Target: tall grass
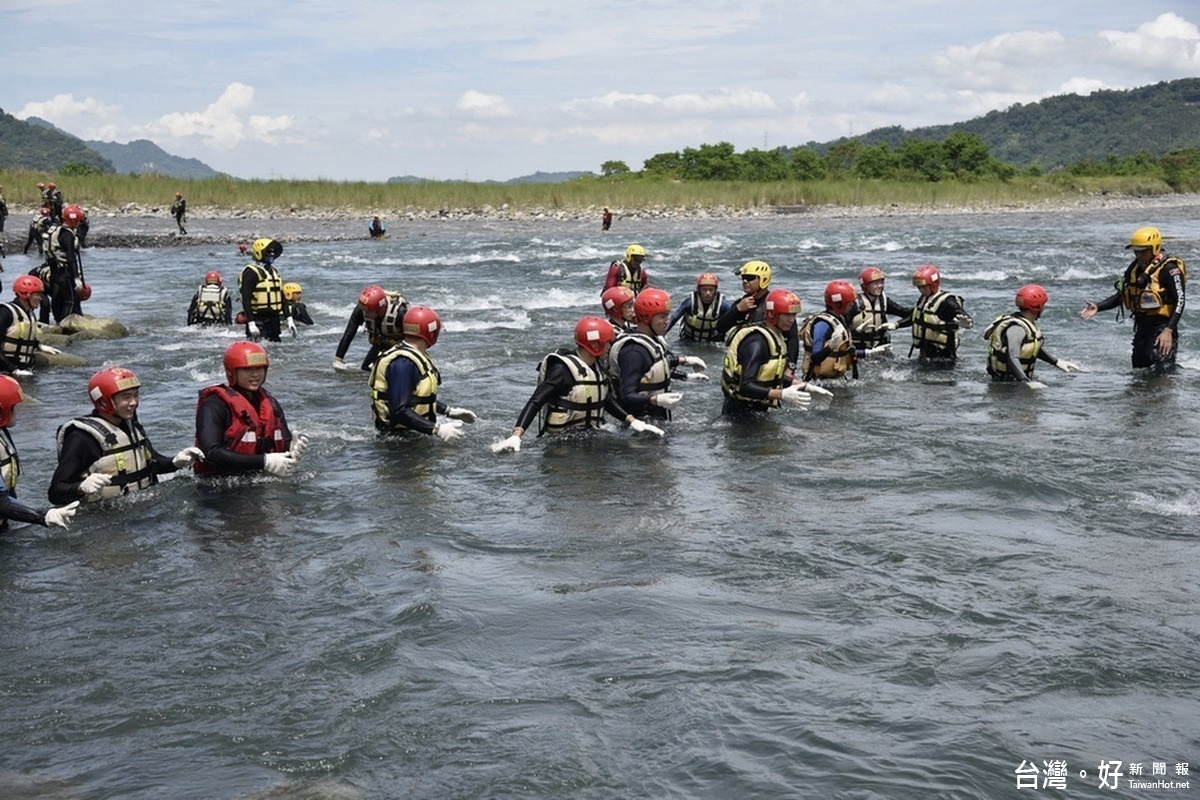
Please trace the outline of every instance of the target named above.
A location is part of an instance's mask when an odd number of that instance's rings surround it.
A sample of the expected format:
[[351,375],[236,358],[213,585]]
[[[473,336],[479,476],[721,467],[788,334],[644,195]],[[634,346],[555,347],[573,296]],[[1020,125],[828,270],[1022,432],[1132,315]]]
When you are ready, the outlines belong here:
[[453,182],[418,184],[396,184],[361,182],[228,179],[183,180],[154,175],[101,175],[69,176],[0,170],[0,183],[10,204],[31,206],[38,202],[37,181],[55,181],[68,200],[89,207],[116,208],[129,203],[155,208],[168,207],[177,191],[183,192],[191,207],[206,206],[222,209],[275,208],[298,210],[347,209],[362,213],[395,213],[420,210],[501,208],[582,211],[607,205],[618,211],[659,207],[749,209],[767,206],[831,205],[844,206],[884,206],[892,204],[954,207],[1010,205],[1076,197],[1082,194],[1161,195],[1173,192],[1162,180],[1145,177],[1084,178],[1057,174],[1046,177],[1022,177],[1002,182],[902,182],[852,179],[798,182],[680,182],[627,177],[622,179],[586,178],[559,184],[500,184]]

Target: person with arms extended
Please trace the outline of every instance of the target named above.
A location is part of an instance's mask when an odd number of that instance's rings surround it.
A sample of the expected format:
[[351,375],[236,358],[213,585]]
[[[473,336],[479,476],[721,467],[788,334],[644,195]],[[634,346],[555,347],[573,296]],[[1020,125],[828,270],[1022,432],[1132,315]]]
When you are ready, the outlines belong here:
[[956,360],[961,327],[968,329],[973,326],[973,320],[965,311],[962,298],[941,289],[941,274],[934,265],[923,265],[914,272],[912,282],[919,290],[920,296],[912,312],[912,343],[908,356],[917,352],[922,362],[953,365]]
[[493,453],[518,452],[521,448],[521,438],[540,415],[539,437],[546,433],[557,434],[572,430],[602,428],[605,413],[622,420],[635,432],[664,436],[662,429],[638,419],[620,404],[611,390],[610,379],[603,365],[617,333],[611,323],[598,317],[583,317],[575,327],[575,349],[553,352],[544,357],[538,367],[539,383],[521,411],[510,436],[490,446]]
[[344,358],[360,328],[366,328],[369,347],[360,367],[364,372],[370,370],[380,352],[396,345],[403,339],[402,324],[408,308],[407,301],[400,292],[386,290],[376,285],[367,286],[360,294],[356,306],[349,319],[337,346],[333,360],[333,368],[338,371],[348,371]]
[[67,528],[70,520],[75,514],[79,501],[75,500],[40,512],[17,501],[17,484],[20,472],[20,464],[18,452],[9,432],[9,427],[14,420],[16,408],[24,399],[20,385],[10,376],[0,376],[0,533],[7,532],[10,520],[43,525],[47,527],[58,527]]
[[674,356],[667,349],[661,336],[665,333],[670,309],[669,295],[660,289],[648,288],[637,295],[634,303],[637,329],[615,339],[611,347],[608,359],[610,372],[614,373],[614,385],[618,402],[636,416],[664,420],[670,419],[670,410],[682,400],[683,394],[670,391],[672,377],[687,380],[692,375],[707,379],[701,374],[676,372],[677,367],[690,365],[702,371],[707,366],[702,359],[692,356]]
[[187,231],[185,226],[186,220],[186,216],[187,202],[182,193],[177,191],[175,194],[175,199],[169,209],[177,224],[179,235],[186,235]]
[[1044,349],[1044,338],[1037,323],[1048,301],[1048,294],[1042,285],[1031,284],[1020,287],[1015,296],[1016,312],[998,317],[985,330],[983,338],[989,342],[987,370],[993,381],[1020,382],[1033,389],[1044,388],[1044,384],[1034,379],[1035,362],[1040,359],[1065,372],[1070,373],[1081,369],[1077,364],[1052,356]]
[[221,324],[226,325],[232,324],[232,302],[227,288],[223,286],[223,279],[218,271],[209,271],[205,276],[203,284],[198,288],[191,301],[187,315],[187,324],[208,326]]
[[642,265],[646,257],[646,249],[638,244],[631,244],[626,248],[624,260],[611,262],[602,292],[615,286],[623,286],[633,291],[635,295],[650,284],[648,273]]
[[683,320],[679,335],[680,341],[697,342],[707,342],[720,341],[722,337],[717,328],[718,319],[730,310],[731,305],[718,290],[719,282],[717,275],[713,273],[704,273],[698,276],[695,289],[690,298],[686,299],[672,312],[667,325],[669,331],[679,320]]
[[283,309],[282,278],[274,262],[283,252],[282,244],[270,238],[259,238],[254,241],[251,247],[252,261],[244,266],[239,275],[239,292],[246,321],[246,337],[254,342],[261,338],[275,342],[281,341],[281,328]]
[[722,373],[723,414],[735,416],[765,412],[786,403],[800,408],[809,408],[812,391],[828,396],[830,392],[804,382],[790,374],[787,350],[787,332],[794,327],[801,308],[800,298],[786,289],[774,289],[769,292],[761,304],[763,315],[762,321],[742,325],[733,334],[727,346]]
[[1156,374],[1173,373],[1177,370],[1178,327],[1186,302],[1186,267],[1180,258],[1168,255],[1162,248],[1163,237],[1157,228],[1145,227],[1134,232],[1126,249],[1134,250],[1134,257],[1116,286],[1116,292],[1098,303],[1088,302],[1080,313],[1081,319],[1091,319],[1099,312],[1121,306],[1132,315],[1134,323],[1131,362],[1135,369],[1151,369]]
[[[857,296],[851,316],[850,325],[856,348],[864,350],[891,343],[890,332],[897,329],[912,326],[912,309],[898,304],[886,294],[884,289],[886,274],[876,267],[869,267],[862,270],[859,275],[862,293]],[[888,316],[900,317],[899,321],[889,321]]]
[[194,466],[197,475],[236,475],[261,472],[285,478],[293,473],[307,446],[309,440],[302,434],[293,435],[287,423],[282,407],[263,385],[269,368],[269,358],[262,346],[254,342],[244,341],[230,344],[222,358],[227,383],[207,387],[200,392],[196,412],[196,444],[203,456]]
[[158,483],[158,475],[173,472],[192,464],[202,456],[196,447],[184,448],[172,458],[157,453],[137,418],[140,382],[132,371],[119,367],[110,367],[95,373],[88,382],[88,395],[93,404],[93,413],[65,422],[57,431],[58,464],[51,481],[49,496],[51,502],[59,505],[82,499],[90,503],[148,488]]
[[[404,316],[402,330],[404,340],[381,354],[372,367],[370,379],[373,415],[376,429],[381,433],[394,434],[410,431],[435,436],[445,442],[454,442],[463,435],[462,424],[476,422],[476,414],[468,409],[448,406],[437,398],[441,375],[427,352],[438,340],[442,326],[440,316],[430,308],[414,305]],[[450,419],[438,420],[439,414]]]
[[802,324],[799,336],[804,351],[802,373],[804,380],[823,378],[840,378],[849,373],[854,379],[858,377],[857,361],[862,358],[889,352],[892,346],[886,343],[866,350],[856,348],[847,320],[855,305],[856,295],[854,288],[846,281],[838,280],[829,283],[824,292],[825,310],[811,316]]
[[303,298],[303,288],[299,283],[289,282],[283,284],[284,306],[284,315],[287,321],[287,328],[294,338],[297,334],[296,322],[310,326],[314,324]]

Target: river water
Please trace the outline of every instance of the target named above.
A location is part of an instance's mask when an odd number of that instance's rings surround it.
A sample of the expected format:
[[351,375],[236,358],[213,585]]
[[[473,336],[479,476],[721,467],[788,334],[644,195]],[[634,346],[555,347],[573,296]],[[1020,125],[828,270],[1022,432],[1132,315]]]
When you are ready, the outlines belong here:
[[[1150,378],[1129,369],[1130,324],[1109,312],[1083,323],[1078,308],[1111,292],[1130,232],[1149,223],[1163,228],[1172,251],[1195,263],[1200,229],[1194,206],[1152,209],[829,219],[798,215],[742,220],[621,220],[605,235],[597,222],[396,222],[387,241],[302,241],[303,223],[248,232],[282,238],[284,279],[302,282],[315,325],[271,347],[268,385],[312,444],[299,475],[202,486],[183,475],[141,494],[79,512],[69,533],[17,525],[0,544],[1,797],[124,798],[828,797],[832,798],[1025,797],[1018,769],[1063,762],[1065,796],[1196,796],[1196,789],[1129,789],[1129,779],[1200,762],[1200,567],[1200,329],[1184,322],[1179,376]],[[647,247],[652,281],[682,300],[699,271],[715,271],[735,294],[734,267],[761,258],[813,311],[827,281],[880,265],[895,298],[912,303],[911,271],[934,262],[977,320],[955,370],[920,370],[900,346],[808,412],[781,410],[749,426],[720,419],[719,347],[680,348],[708,360],[712,383],[689,383],[664,440],[612,433],[554,441],[527,436],[522,452],[495,457],[487,445],[506,436],[535,382],[535,364],[597,306],[606,267],[633,240]],[[103,363],[130,366],[143,380],[141,419],[158,449],[169,454],[190,443],[196,391],[222,379],[220,356],[237,332],[187,329],[184,310],[203,273],[216,268],[233,282],[243,261],[232,244],[85,252],[91,314],[124,320],[131,336],[73,346],[92,366],[39,372],[12,429],[23,458],[22,499],[43,505],[58,424],[87,410],[85,381]],[[380,442],[373,433],[364,373],[334,374],[329,361],[359,290],[376,282],[440,311],[447,329],[432,352],[444,375],[443,399],[481,415],[456,446],[431,438]],[[987,383],[982,329],[1027,281],[1045,284],[1052,300],[1041,322],[1050,351],[1089,369],[1071,377],[1039,364],[1044,392]],[[1119,792],[1102,789],[1101,763],[1122,774]],[[33,260],[8,256],[6,284]],[[361,335],[346,360],[358,364],[367,346]]]

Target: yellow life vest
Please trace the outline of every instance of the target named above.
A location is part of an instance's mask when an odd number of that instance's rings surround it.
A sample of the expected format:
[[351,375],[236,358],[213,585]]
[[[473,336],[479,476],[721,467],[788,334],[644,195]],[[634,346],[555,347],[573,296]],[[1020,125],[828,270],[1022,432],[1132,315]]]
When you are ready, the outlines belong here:
[[620,381],[620,354],[625,347],[632,344],[645,348],[654,360],[650,369],[639,379],[639,389],[647,394],[654,395],[666,391],[670,384],[670,367],[665,346],[657,337],[652,337],[640,332],[634,331],[618,337],[612,343],[608,358],[609,367],[614,375],[614,387],[619,389]]
[[567,430],[581,428],[599,428],[603,425],[604,407],[608,398],[610,379],[599,360],[590,366],[576,353],[553,352],[544,357],[538,366],[539,381],[544,380],[552,359],[562,362],[571,373],[574,382],[569,392],[548,402],[543,408],[539,436],[545,433],[559,433]]
[[[805,379],[841,377],[852,369],[855,355],[852,337],[844,322],[837,316],[827,311],[823,311],[806,318],[799,333],[804,351],[802,371]],[[815,323],[822,320],[831,326],[831,331],[827,340],[830,353],[820,363],[814,365],[812,356]]]
[[388,399],[387,368],[398,358],[406,359],[415,364],[420,376],[410,399],[411,407],[415,413],[431,421],[436,421],[437,392],[441,375],[430,358],[408,342],[401,342],[380,355],[373,365],[369,381],[372,394],[372,411],[377,426],[387,430],[400,431],[408,429],[401,420],[391,420]]
[[956,350],[959,336],[957,323],[942,321],[937,313],[943,303],[954,296],[962,305],[962,299],[945,291],[939,291],[927,296],[921,296],[913,310],[912,321],[913,348],[920,350],[923,343],[929,345],[938,350]]
[[747,397],[741,393],[740,388],[744,367],[739,361],[738,350],[743,340],[751,335],[761,334],[766,339],[769,354],[767,359],[754,377],[755,380],[774,388],[782,387],[785,373],[787,369],[786,344],[781,332],[763,322],[740,327],[729,341],[724,358],[721,382],[724,395],[737,401],[762,407],[779,407],[780,400]]
[[18,303],[11,302],[3,304],[11,310],[12,322],[9,327],[0,337],[0,352],[19,368],[26,369],[33,365],[34,355],[38,348],[39,326],[33,314]]
[[63,424],[56,433],[57,449],[61,453],[65,434],[72,429],[81,430],[96,439],[101,449],[101,457],[89,467],[81,479],[88,475],[98,473],[110,475],[114,478],[110,484],[83,498],[85,502],[94,502],[154,486],[158,482],[156,474],[153,470],[153,453],[142,426],[134,420],[129,423],[129,431],[95,415],[73,419]]
[[1182,280],[1186,282],[1187,277],[1185,264],[1178,258],[1161,253],[1143,269],[1136,260],[1130,265],[1120,286],[1122,304],[1133,314],[1140,316],[1157,316],[1170,317],[1174,312],[1175,305],[1167,303],[1165,283],[1161,278],[1164,268],[1173,262],[1180,269]]
[[625,260],[618,262],[614,262],[620,269],[617,285],[631,289],[635,295],[641,292],[646,284],[645,271],[639,268],[637,277],[635,278],[629,265]]
[[1024,338],[1017,358],[1025,375],[1032,379],[1037,358],[1044,344],[1044,338],[1037,325],[1017,312],[996,318],[984,332],[984,338],[989,341],[987,372],[995,379],[1014,379],[1009,370],[1007,332],[1014,325],[1024,328]]
[[20,472],[20,467],[18,454],[7,428],[0,428],[0,479],[5,487],[11,494],[15,494],[17,484]]
[[245,266],[239,275],[239,293],[248,274],[254,279],[249,311],[253,316],[265,311],[277,317],[282,314],[284,300],[282,290],[282,281],[280,273],[271,265],[252,262]]
[[693,291],[690,306],[689,312],[682,317],[682,325],[681,338],[692,341],[716,341],[719,337],[717,324],[723,299],[722,293],[716,293],[711,303],[704,306],[698,291]]

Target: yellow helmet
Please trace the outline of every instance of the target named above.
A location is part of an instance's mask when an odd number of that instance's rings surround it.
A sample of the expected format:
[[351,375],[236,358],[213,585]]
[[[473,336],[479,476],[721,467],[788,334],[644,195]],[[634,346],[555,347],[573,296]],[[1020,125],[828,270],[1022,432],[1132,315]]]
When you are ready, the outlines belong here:
[[759,288],[764,289],[768,288],[771,282],[771,268],[765,261],[751,261],[746,263],[733,274],[741,276],[749,275],[758,277],[759,281]]
[[1142,249],[1149,248],[1155,253],[1159,252],[1162,246],[1162,235],[1158,229],[1151,227],[1144,227],[1135,231],[1132,235],[1129,243],[1126,248]]
[[298,283],[293,282],[283,283],[282,290],[284,298],[288,300],[292,300],[303,291],[302,286]]
[[252,257],[256,260],[260,261],[264,261],[264,257],[268,256],[273,259],[279,257],[282,253],[283,248],[278,242],[270,238],[263,237],[255,240],[252,245],[251,250]]
[[645,259],[646,253],[645,248],[638,244],[632,244],[625,250],[625,260],[628,261],[634,256],[639,256]]

